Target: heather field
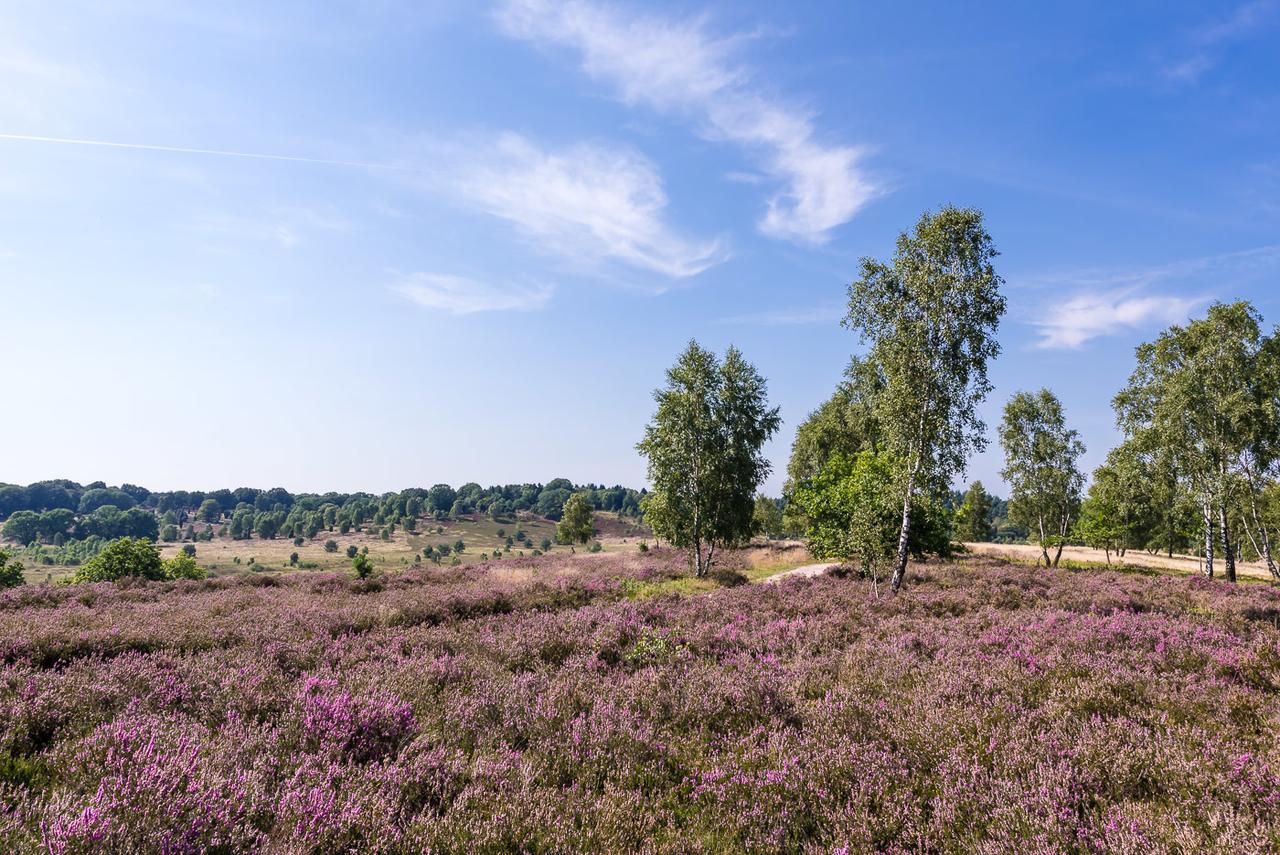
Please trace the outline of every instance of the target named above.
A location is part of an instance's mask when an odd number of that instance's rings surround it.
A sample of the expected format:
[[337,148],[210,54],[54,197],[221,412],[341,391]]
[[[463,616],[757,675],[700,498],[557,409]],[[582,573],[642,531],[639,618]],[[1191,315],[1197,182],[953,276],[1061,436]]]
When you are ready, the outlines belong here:
[[986,559],[914,565],[901,596],[874,598],[866,581],[827,577],[731,587],[690,595],[664,593],[686,570],[683,555],[661,552],[511,560],[496,566],[412,570],[358,582],[337,574],[250,575],[174,583],[21,588],[0,596],[0,781],[0,850],[19,852],[941,852],[1269,852],[1280,848],[1280,702],[1280,592],[1262,585],[1231,586],[1198,578],[1030,568]]

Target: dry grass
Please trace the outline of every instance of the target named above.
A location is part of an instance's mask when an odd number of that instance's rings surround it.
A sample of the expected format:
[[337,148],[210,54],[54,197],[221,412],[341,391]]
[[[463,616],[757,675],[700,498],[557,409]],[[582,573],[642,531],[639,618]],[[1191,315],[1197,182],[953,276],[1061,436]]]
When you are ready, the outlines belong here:
[[[1197,574],[1201,572],[1201,560],[1194,556],[1176,554],[1172,559],[1165,554],[1153,555],[1141,550],[1128,550],[1122,559],[1112,551],[1111,566],[1173,571],[1186,574]],[[1005,558],[1018,563],[1034,562],[1042,556],[1039,546],[1028,544],[965,543],[965,547],[973,554]],[[1061,561],[1107,567],[1107,555],[1103,550],[1084,547],[1070,546],[1063,549]],[[1263,563],[1237,563],[1237,574],[1242,577],[1270,580],[1271,575]],[[1220,574],[1224,569],[1220,557],[1214,569]]]

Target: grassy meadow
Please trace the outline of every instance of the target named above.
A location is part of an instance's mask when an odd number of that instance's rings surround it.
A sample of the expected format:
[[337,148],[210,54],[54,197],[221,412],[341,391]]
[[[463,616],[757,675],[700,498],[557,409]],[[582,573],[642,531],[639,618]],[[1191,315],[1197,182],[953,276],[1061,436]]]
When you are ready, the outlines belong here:
[[[340,571],[351,567],[345,550],[350,546],[367,551],[378,570],[399,570],[415,565],[425,547],[464,541],[466,548],[462,554],[451,553],[442,563],[451,564],[454,559],[467,565],[481,562],[481,554],[491,556],[494,550],[505,549],[506,538],[524,530],[527,536],[524,546],[515,542],[502,558],[529,556],[545,538],[552,540],[551,553],[584,553],[589,546],[556,544],[556,521],[524,513],[509,520],[496,521],[487,516],[474,514],[452,519],[419,518],[414,534],[399,528],[384,541],[372,525],[362,532],[321,531],[316,537],[296,546],[290,537],[235,539],[225,536],[195,543],[197,563],[214,576],[249,570],[261,572],[287,570],[316,571]],[[596,513],[597,539],[604,552],[634,550],[641,541],[653,542],[651,532],[641,524],[613,513]],[[24,571],[28,584],[62,581],[75,571],[73,566],[28,563]],[[161,553],[167,560],[183,548],[183,543],[160,543]],[[337,552],[327,552],[323,545],[331,538],[338,544]],[[291,554],[298,553],[298,566],[290,565]]]

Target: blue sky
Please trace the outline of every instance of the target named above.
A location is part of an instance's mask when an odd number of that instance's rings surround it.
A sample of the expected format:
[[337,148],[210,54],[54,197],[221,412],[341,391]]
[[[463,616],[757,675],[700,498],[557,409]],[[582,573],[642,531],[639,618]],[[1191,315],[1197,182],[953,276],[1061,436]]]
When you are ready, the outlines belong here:
[[[786,424],[768,451],[781,473],[796,424],[831,392],[858,340],[837,323],[859,256],[888,257],[895,234],[943,202],[984,209],[1010,297],[987,423],[1015,390],[1048,386],[1060,395],[1096,466],[1115,439],[1109,400],[1130,372],[1134,345],[1218,299],[1251,298],[1270,323],[1280,321],[1280,3],[912,4],[910,12],[870,3],[329,2],[184,4],[167,0],[12,1],[0,9],[0,295],[5,402],[0,481],[54,477],[140,483],[156,489],[247,485],[377,491],[436,482],[591,481],[641,485],[645,468],[634,450],[665,368],[690,336],[717,350],[736,343],[767,377]],[[995,446],[972,462],[969,475],[999,485]]]

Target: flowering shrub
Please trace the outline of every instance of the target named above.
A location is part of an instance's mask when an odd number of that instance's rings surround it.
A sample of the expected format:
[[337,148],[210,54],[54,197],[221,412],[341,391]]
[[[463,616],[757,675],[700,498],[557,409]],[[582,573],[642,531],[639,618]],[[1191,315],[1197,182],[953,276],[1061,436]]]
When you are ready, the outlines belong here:
[[1280,847],[1280,629],[1280,593],[1270,587],[1092,571],[1053,572],[983,561],[914,564],[903,596],[873,598],[869,581],[823,577],[719,589],[704,595],[626,600],[629,581],[671,578],[685,570],[684,556],[657,550],[567,560],[556,555],[387,575],[379,589],[355,591],[341,573],[55,587],[27,586],[0,594],[0,852],[424,852],[522,851],[785,852],[1271,852]]

